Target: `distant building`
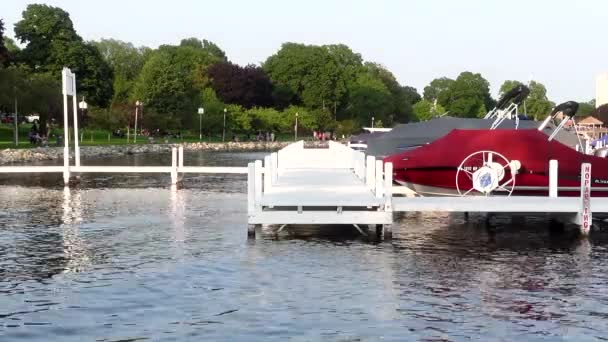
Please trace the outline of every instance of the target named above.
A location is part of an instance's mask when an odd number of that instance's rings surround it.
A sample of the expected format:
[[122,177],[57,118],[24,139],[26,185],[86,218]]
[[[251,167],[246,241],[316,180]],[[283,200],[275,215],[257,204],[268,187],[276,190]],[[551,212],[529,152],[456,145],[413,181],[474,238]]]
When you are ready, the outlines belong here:
[[598,75],[596,79],[596,103],[595,101],[596,108],[604,104],[608,104],[608,73],[603,73],[599,75]]

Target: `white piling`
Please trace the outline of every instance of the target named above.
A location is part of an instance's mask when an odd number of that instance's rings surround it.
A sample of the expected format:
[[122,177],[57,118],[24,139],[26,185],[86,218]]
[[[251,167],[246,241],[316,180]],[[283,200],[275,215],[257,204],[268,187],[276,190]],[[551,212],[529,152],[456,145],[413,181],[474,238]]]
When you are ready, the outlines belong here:
[[589,234],[592,222],[592,215],[590,206],[591,198],[591,163],[583,163],[581,166],[581,210],[579,214],[580,221],[579,219],[581,234],[584,236],[590,235]]
[[555,198],[558,197],[558,161],[556,160],[550,160],[549,165],[549,197]]
[[255,163],[252,162],[248,164],[247,183],[247,195],[248,201],[247,205],[248,211],[248,215],[253,215],[255,210]]
[[80,165],[80,149],[78,139],[79,141],[78,126],[78,108],[77,103],[76,80],[76,75],[72,73],[72,88],[73,92],[72,96],[73,110],[73,120],[74,136],[75,160],[75,164],[78,168]]
[[176,185],[178,181],[177,170],[177,148],[173,147],[172,150],[172,155],[171,174],[171,185]]
[[375,175],[376,167],[376,160],[374,156],[367,156],[366,165],[366,184],[369,189],[372,190],[375,188],[376,184],[376,179]]
[[278,180],[278,154],[279,153],[275,152],[271,154],[272,161],[271,159],[271,161],[273,169],[272,176],[272,184],[276,184],[276,183]]
[[392,211],[392,196],[393,174],[393,166],[391,162],[384,164],[384,187],[385,207],[385,211]]
[[381,198],[383,195],[383,165],[383,161],[381,160],[377,160],[376,163],[375,172],[376,186],[375,185],[376,192],[375,192],[377,198]]
[[63,176],[65,186],[69,183],[70,176],[69,165],[69,133],[68,104],[67,93],[68,95],[67,86],[67,69],[62,70],[63,92],[64,126],[64,167]]
[[261,211],[261,206],[263,186],[262,181],[263,183],[262,174],[262,161],[260,160],[256,160],[255,163],[254,186],[256,187],[254,188],[255,194],[255,210],[257,211]]
[[271,157],[272,156],[268,155],[264,157],[264,173],[263,177],[264,191],[267,191],[271,189],[272,174]]
[[183,146],[180,145],[178,149],[178,164],[180,168],[183,168],[184,166],[184,151]]

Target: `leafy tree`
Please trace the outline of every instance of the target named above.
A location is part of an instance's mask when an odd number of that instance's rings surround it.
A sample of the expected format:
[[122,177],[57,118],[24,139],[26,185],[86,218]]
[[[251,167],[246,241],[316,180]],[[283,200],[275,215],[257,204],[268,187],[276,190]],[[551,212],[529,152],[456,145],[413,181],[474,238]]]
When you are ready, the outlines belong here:
[[402,122],[407,122],[413,116],[412,105],[420,100],[420,96],[415,88],[406,86],[402,87],[398,82],[393,74],[381,65],[374,63],[368,62],[364,65],[366,71],[373,77],[379,79],[385,86],[391,94],[393,106],[390,110],[390,115],[385,118],[390,125],[393,121]]
[[432,102],[437,101],[444,105],[446,104],[447,98],[446,94],[448,90],[455,81],[447,77],[443,77],[432,80],[429,85],[424,88],[423,93],[423,98],[428,101]]
[[482,77],[479,73],[466,72],[462,72],[453,83],[451,82],[448,89],[439,95],[438,103],[447,107],[448,110],[455,115],[465,117],[482,117],[486,113],[488,108],[494,107],[494,102],[489,93],[489,82]]
[[595,110],[595,100],[590,100],[592,101],[584,102],[579,102],[579,106],[578,109],[576,116],[583,117],[589,116],[592,115]]
[[596,108],[592,115],[593,116],[603,122],[606,123],[608,122],[608,104],[603,104]]
[[499,90],[499,98],[500,98],[505,95],[504,94],[518,86],[523,84],[522,82],[514,80],[505,80],[501,86]]
[[62,68],[66,66],[72,69],[77,75],[78,88],[80,93],[86,95],[87,101],[94,105],[104,106],[108,104],[112,97],[112,83],[113,75],[109,65],[105,62],[96,48],[83,42],[82,38],[76,33],[68,13],[60,8],[37,4],[30,4],[22,15],[22,19],[15,26],[16,37],[23,43],[27,43],[26,47],[20,52],[19,60],[25,63],[38,73],[51,73],[57,76]]
[[529,85],[530,90],[530,94],[526,100],[527,115],[532,117],[538,120],[538,119],[542,120],[545,116],[549,114],[554,105],[548,98],[546,94],[546,89],[544,85],[540,83],[535,81],[531,81]]
[[288,87],[297,97],[296,102],[300,102],[311,108],[330,108],[336,116],[338,108],[342,106],[346,100],[348,83],[353,81],[362,63],[360,55],[353,52],[345,45],[331,45],[319,46],[290,43],[285,43],[277,53],[269,57],[262,66],[274,84],[281,87]]
[[445,109],[441,105],[433,103],[425,99],[424,99],[417,102],[413,107],[413,111],[418,122],[419,121],[425,121],[433,118],[437,116],[445,113]]
[[4,23],[0,18],[0,66],[7,64],[9,62],[10,58],[9,52],[5,44],[4,31]]
[[140,72],[145,62],[146,56],[150,54],[150,48],[137,48],[130,43],[112,39],[102,39],[99,41],[90,43],[100,51],[102,56],[112,69],[114,73],[114,79],[113,88],[114,94],[112,100],[112,104],[128,102],[132,94],[135,81]]
[[387,120],[394,109],[394,101],[390,92],[382,81],[367,73],[362,73],[350,87],[348,106],[345,110],[350,114],[349,117],[355,119],[360,125],[368,125],[372,116],[377,120]]
[[195,47],[187,45],[183,46],[174,46],[164,45],[152,53],[143,66],[141,72],[136,81],[134,89],[134,96],[161,114],[168,115],[179,122],[182,127],[190,127],[195,120],[194,115],[199,102],[200,85],[195,81],[206,67],[221,60],[204,48]]
[[12,112],[14,107],[14,101],[17,100],[19,113],[23,114],[36,113],[40,114],[41,127],[46,127],[47,120],[51,118],[55,119],[60,123],[62,120],[62,101],[60,83],[56,76],[49,74],[33,73],[25,67],[21,66],[11,66],[10,68],[0,69],[0,111],[8,112]]
[[207,69],[207,73],[211,80],[211,85],[220,99],[226,103],[237,104],[247,108],[256,107],[267,107],[272,105],[272,85],[269,78],[264,72],[262,68],[251,65],[243,67],[227,62],[221,62],[212,65]]
[[416,88],[409,86],[402,86],[402,91],[404,94],[406,101],[412,105],[422,100],[422,98],[418,92]]
[[4,42],[5,46],[9,53],[11,58],[14,58],[21,50],[16,44],[14,40],[9,37],[4,37]]
[[225,52],[219,48],[216,44],[210,41],[203,39],[202,41],[197,38],[187,38],[180,41],[180,46],[185,47],[191,47],[205,52],[212,59],[223,61],[227,61],[227,58]]

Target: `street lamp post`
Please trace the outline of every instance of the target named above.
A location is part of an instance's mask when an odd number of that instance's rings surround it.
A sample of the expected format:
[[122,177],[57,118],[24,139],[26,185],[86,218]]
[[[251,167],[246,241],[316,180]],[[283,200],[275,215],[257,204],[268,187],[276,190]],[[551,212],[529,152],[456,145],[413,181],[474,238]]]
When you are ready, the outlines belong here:
[[298,114],[299,116],[298,112],[296,112],[295,117],[295,122],[294,137],[295,139],[293,140],[297,141],[298,129]]
[[223,129],[222,140],[224,143],[225,139],[225,134],[226,118],[227,108],[224,108],[223,125]]
[[137,131],[138,115],[138,111],[141,105],[142,107],[143,103],[144,102],[136,101],[135,121],[134,128],[134,143],[136,143],[137,139]]
[[374,128],[374,118],[372,115],[371,122],[371,128]]
[[203,107],[199,107],[198,109],[199,119],[199,141],[202,141],[202,117],[204,113],[204,109]]
[[[83,95],[82,101],[78,103],[79,108],[81,111],[81,122],[85,121],[84,120],[84,111],[88,109],[88,105],[85,101],[84,97]],[[83,131],[81,134],[81,143],[82,141],[82,137]],[[75,139],[78,139],[78,137],[75,137]]]

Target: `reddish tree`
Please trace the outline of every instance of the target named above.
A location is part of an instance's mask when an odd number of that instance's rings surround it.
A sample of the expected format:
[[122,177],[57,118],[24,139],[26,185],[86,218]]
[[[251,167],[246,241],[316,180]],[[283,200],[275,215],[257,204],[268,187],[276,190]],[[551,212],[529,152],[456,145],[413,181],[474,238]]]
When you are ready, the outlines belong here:
[[607,122],[608,124],[608,104],[603,104],[595,109],[595,111],[590,115],[598,119],[606,124]]
[[211,85],[220,99],[226,103],[237,104],[247,108],[256,107],[267,107],[272,105],[272,84],[269,78],[265,73],[262,68],[251,65],[243,67],[227,62],[221,62],[210,66],[207,72],[211,80]]

